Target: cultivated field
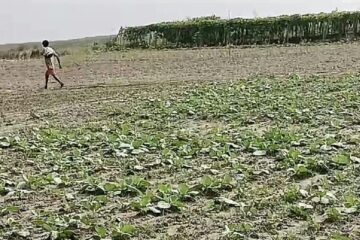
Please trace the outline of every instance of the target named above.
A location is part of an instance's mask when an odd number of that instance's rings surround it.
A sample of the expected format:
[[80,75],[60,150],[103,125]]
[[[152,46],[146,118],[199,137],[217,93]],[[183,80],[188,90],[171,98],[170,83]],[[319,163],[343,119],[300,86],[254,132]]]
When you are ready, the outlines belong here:
[[151,50],[66,56],[63,60],[64,69],[59,72],[67,87],[59,90],[54,81],[48,91],[43,90],[43,61],[0,61],[0,239],[260,239],[360,239],[360,151],[359,78],[357,74],[360,69],[360,43],[309,46],[233,49],[229,58],[228,49],[149,51]]

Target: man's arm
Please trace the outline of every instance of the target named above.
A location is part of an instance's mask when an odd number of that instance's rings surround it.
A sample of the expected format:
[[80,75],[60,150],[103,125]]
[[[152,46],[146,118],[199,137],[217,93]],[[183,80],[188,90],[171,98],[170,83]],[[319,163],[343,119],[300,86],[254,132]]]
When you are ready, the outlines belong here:
[[55,56],[58,62],[60,70],[61,69],[62,69],[61,63],[59,55],[55,52],[54,56]]

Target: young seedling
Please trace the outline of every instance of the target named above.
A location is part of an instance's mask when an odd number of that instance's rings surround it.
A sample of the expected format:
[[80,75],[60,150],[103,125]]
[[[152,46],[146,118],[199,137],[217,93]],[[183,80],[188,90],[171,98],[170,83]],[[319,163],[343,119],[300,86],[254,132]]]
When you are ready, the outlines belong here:
[[197,189],[204,193],[204,194],[212,196],[216,196],[219,195],[220,191],[223,190],[231,190],[236,184],[236,183],[233,178],[228,175],[225,175],[223,179],[221,180],[216,179],[210,176],[205,176],[201,179],[200,183],[197,187]]
[[103,184],[103,188],[108,192],[113,192],[115,196],[116,195],[124,196],[129,195],[142,195],[147,190],[150,185],[150,183],[142,178],[137,176],[133,176],[131,177],[121,181],[118,183],[110,182]]
[[106,191],[103,186],[100,185],[98,180],[93,178],[88,178],[87,180],[83,182],[83,186],[81,190],[81,194],[82,193],[93,195],[105,195],[106,193]]
[[292,186],[285,192],[284,196],[284,200],[289,203],[293,203],[297,201],[301,198],[300,190],[298,186]]
[[333,163],[334,163],[340,167],[344,167],[351,164],[351,160],[349,155],[341,154],[339,155],[338,155],[334,158],[333,159]]
[[194,200],[193,199],[194,197],[200,193],[196,191],[192,191],[190,187],[186,184],[180,184],[177,191],[178,191],[179,197],[182,201]]
[[332,223],[338,222],[341,221],[342,217],[340,212],[337,209],[333,208],[329,208],[331,209],[327,210],[326,215],[326,221]]
[[137,232],[137,228],[132,225],[128,224],[124,224],[117,228],[112,232],[112,239],[115,240],[127,240],[132,238],[136,236]]
[[96,236],[97,234],[96,238],[100,239],[98,240],[102,239],[105,239],[107,237],[108,233],[107,229],[105,227],[101,226],[97,226],[96,228],[95,226]]
[[301,204],[296,205],[292,205],[288,207],[290,217],[291,217],[302,220],[306,220],[310,218],[310,215],[313,208],[311,205],[301,203]]
[[147,194],[143,196],[139,199],[139,200],[132,203],[131,206],[133,209],[143,214],[147,213],[149,211],[154,210],[150,208],[154,200],[152,195],[151,194]]
[[298,179],[305,179],[311,177],[313,174],[308,168],[306,165],[300,164],[296,166],[294,170],[294,177]]

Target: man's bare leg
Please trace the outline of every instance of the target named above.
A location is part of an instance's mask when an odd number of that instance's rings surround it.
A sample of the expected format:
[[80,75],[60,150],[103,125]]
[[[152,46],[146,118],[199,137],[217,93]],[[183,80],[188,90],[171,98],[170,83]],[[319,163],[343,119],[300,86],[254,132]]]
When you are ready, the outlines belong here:
[[61,81],[56,75],[53,75],[53,78],[59,83],[61,88],[64,86],[64,83],[62,82]]
[[46,75],[45,78],[45,89],[49,88],[48,87],[49,75]]

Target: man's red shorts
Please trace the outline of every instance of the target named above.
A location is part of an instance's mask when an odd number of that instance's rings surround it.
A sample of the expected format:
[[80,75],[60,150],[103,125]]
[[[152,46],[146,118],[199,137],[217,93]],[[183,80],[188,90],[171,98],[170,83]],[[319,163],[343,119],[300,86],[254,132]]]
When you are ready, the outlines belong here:
[[56,76],[56,73],[54,69],[48,69],[45,74],[47,78],[50,76]]

